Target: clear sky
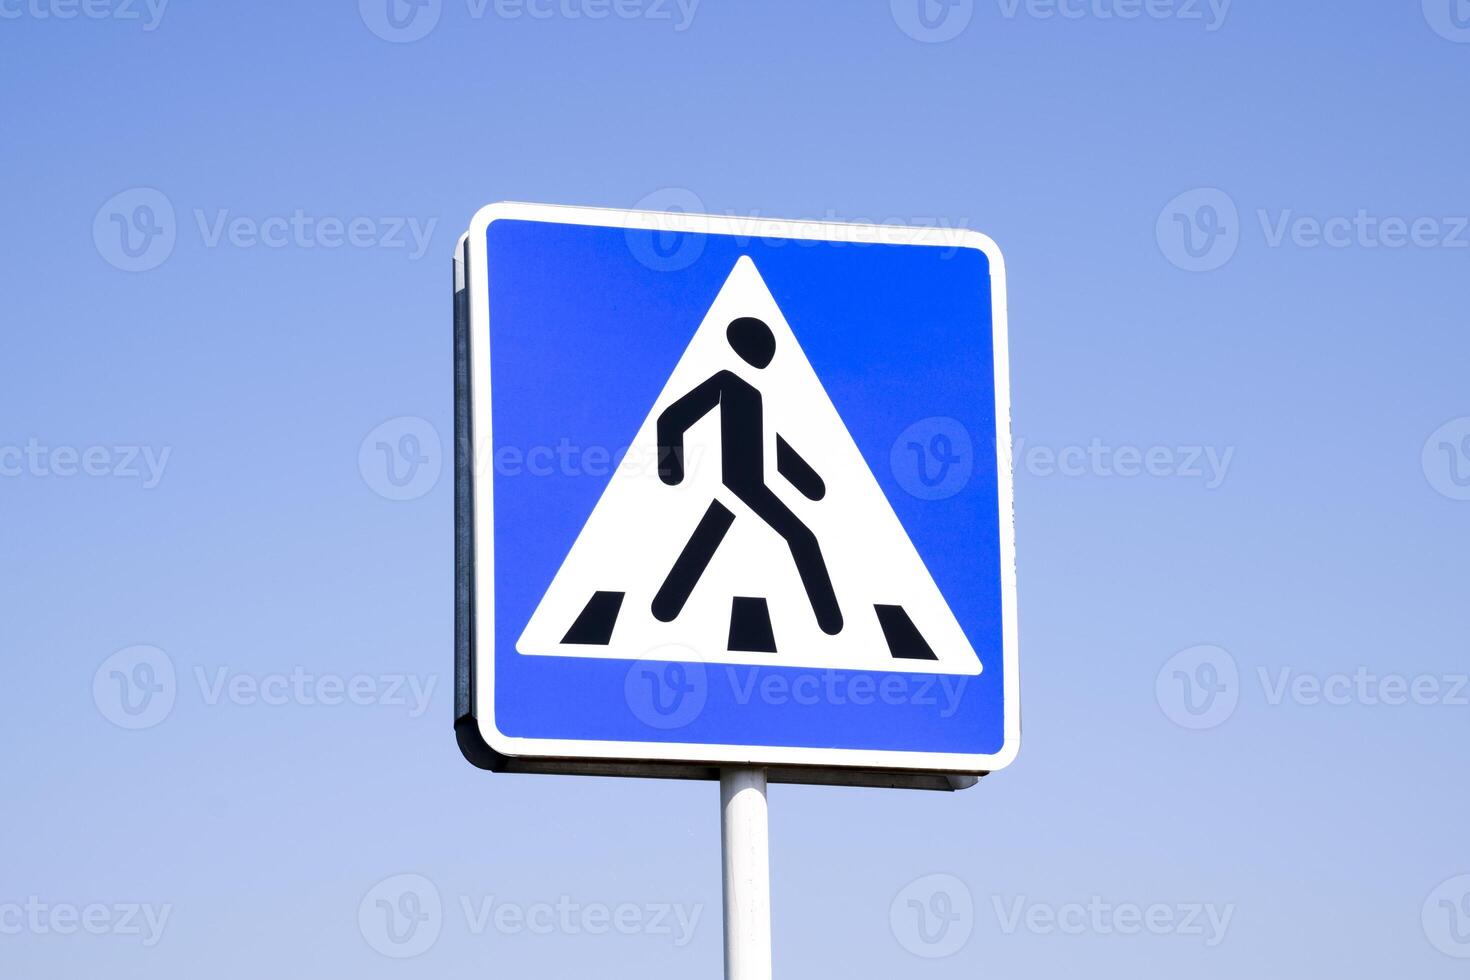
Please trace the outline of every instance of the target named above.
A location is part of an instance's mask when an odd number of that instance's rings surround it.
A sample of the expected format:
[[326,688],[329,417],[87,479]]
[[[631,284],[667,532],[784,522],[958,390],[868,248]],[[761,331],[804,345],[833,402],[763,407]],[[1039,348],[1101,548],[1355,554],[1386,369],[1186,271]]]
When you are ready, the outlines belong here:
[[[733,215],[944,224],[987,232],[1005,251],[1009,274],[1024,735],[1017,763],[959,795],[776,786],[771,793],[776,968],[782,977],[1457,977],[1470,957],[1467,556],[1470,533],[1469,4],[1174,0],[549,0],[194,3],[135,0],[0,0],[0,275],[4,297],[0,344],[0,657],[0,975],[25,979],[223,977],[700,977],[720,971],[718,792],[712,784],[488,775],[463,762],[452,737],[450,253],[475,209],[501,199],[618,207],[684,205]],[[382,427],[416,437],[422,468],[388,474],[373,451]]]

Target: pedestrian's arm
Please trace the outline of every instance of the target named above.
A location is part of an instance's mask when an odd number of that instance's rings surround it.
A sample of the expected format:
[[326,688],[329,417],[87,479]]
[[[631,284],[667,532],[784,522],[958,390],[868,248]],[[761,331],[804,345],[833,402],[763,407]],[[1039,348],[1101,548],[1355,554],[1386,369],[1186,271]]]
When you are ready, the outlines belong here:
[[671,486],[679,484],[684,478],[684,433],[695,423],[719,403],[721,391],[721,374],[716,374],[674,402],[661,413],[657,422],[658,470],[661,480]]
[[777,439],[777,471],[805,496],[814,501],[821,500],[825,494],[825,484],[819,474],[778,434]]

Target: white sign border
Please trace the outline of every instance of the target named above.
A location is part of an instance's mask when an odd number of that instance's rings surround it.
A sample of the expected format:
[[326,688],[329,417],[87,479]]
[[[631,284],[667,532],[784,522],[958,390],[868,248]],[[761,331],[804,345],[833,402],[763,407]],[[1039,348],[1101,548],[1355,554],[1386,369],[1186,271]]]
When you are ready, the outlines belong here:
[[[1001,770],[1016,758],[1020,742],[1016,577],[1006,284],[1004,260],[997,244],[985,234],[966,229],[857,224],[638,211],[497,201],[478,210],[468,231],[469,331],[473,461],[475,624],[471,654],[476,724],[483,742],[493,751],[509,758],[697,764],[818,767],[873,771],[978,774]],[[494,623],[493,470],[480,467],[479,449],[491,447],[488,272],[484,252],[487,228],[495,220],[518,220],[616,228],[871,244],[934,245],[977,249],[988,258],[991,286],[1003,645],[1003,747],[995,754],[981,754],[720,744],[533,738],[509,736],[497,730],[494,717]]]

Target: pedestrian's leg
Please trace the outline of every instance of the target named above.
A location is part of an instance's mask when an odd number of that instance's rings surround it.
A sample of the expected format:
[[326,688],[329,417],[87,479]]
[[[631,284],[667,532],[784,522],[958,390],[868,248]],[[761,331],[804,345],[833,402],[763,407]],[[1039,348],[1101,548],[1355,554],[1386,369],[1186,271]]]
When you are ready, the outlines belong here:
[[821,629],[828,635],[839,634],[843,627],[843,617],[816,535],[778,498],[766,488],[765,493],[752,495],[744,501],[786,541]]
[[710,504],[652,602],[652,612],[661,622],[671,622],[679,615],[734,519],[733,513],[716,500]]
[[817,538],[802,524],[799,530],[786,538],[820,627],[827,635],[835,635],[841,632],[843,625],[843,617]]

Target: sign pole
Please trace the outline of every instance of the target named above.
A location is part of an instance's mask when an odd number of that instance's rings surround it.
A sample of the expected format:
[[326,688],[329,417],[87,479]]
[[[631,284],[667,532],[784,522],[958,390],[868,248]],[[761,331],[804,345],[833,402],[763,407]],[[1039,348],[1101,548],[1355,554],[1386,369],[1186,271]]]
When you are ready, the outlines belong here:
[[772,976],[767,780],[765,768],[756,767],[725,767],[720,774],[721,807],[725,980],[769,980]]

